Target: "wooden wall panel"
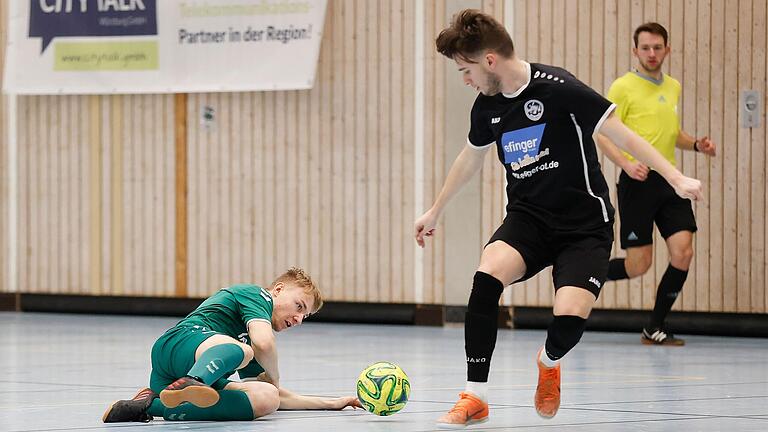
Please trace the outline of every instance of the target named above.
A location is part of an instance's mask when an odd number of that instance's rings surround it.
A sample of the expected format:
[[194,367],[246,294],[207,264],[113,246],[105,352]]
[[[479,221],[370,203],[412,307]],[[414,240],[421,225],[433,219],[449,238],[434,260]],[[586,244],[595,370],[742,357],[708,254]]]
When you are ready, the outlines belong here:
[[[9,121],[9,98],[4,94],[0,93],[0,293],[13,291],[9,273],[9,253],[10,249],[9,238],[9,198],[10,194],[8,168],[8,144],[7,140]],[[0,88],[2,88],[7,36],[6,32],[8,12],[8,1],[0,0]]]
[[[412,177],[413,86],[404,84],[413,77],[413,20],[405,17],[414,13],[412,2],[366,2],[345,0],[329,2],[316,85],[312,90],[250,94],[206,94],[189,96],[189,251],[188,282],[190,296],[204,296],[224,285],[242,281],[254,281],[266,284],[290,265],[301,265],[318,280],[328,300],[401,303],[414,301],[412,219],[414,213]],[[198,120],[205,105],[216,111],[215,130],[206,130]],[[432,294],[424,300],[432,302]]]
[[[424,210],[427,210],[439,192],[444,176],[443,167],[445,163],[444,146],[440,145],[444,138],[440,125],[444,118],[444,97],[443,93],[445,76],[443,64],[445,60],[435,51],[434,40],[445,25],[444,18],[446,14],[444,1],[439,0],[426,0],[425,8],[424,69],[424,157]],[[425,298],[432,298],[436,302],[442,301],[445,286],[443,273],[445,242],[443,236],[434,236],[430,246],[423,250],[424,257],[424,277],[423,282]],[[436,228],[438,232],[443,231],[444,226],[441,220]]]
[[110,294],[119,295],[169,295],[174,289],[174,215],[172,115],[172,101],[169,96],[19,96],[20,202],[20,226],[19,249],[27,252],[20,255],[19,267],[21,290],[25,292]]
[[[669,29],[672,53],[665,64],[665,71],[683,83],[683,94],[679,110],[683,129],[697,136],[710,135],[718,146],[718,155],[713,158],[690,152],[677,151],[678,166],[686,174],[700,179],[704,185],[706,200],[694,205],[699,229],[694,242],[695,255],[686,285],[674,310],[766,313],[767,305],[765,282],[767,263],[765,246],[768,234],[764,228],[766,221],[766,127],[747,129],[739,127],[738,101],[742,89],[756,89],[765,99],[767,30],[765,2],[760,0],[608,0],[581,0],[566,3],[517,0],[512,2],[515,16],[513,38],[521,56],[530,61],[541,61],[564,66],[598,91],[605,92],[613,80],[631,68],[634,62],[630,49],[632,32],[637,25],[654,19]],[[652,309],[657,284],[668,263],[665,244],[656,231],[654,266],[644,277],[606,284],[597,306],[603,308]],[[543,288],[541,280],[532,279],[512,295],[512,305],[551,305],[551,281]],[[566,32],[577,32],[571,38],[559,36],[559,13],[549,7],[562,9],[576,20],[578,31],[566,26]],[[620,170],[604,157],[601,162],[615,203],[615,186]],[[545,34],[534,30],[541,27],[555,29]],[[553,44],[564,44],[566,50],[552,49]],[[492,215],[496,210],[487,205],[483,210]],[[623,255],[615,245],[614,255]]]

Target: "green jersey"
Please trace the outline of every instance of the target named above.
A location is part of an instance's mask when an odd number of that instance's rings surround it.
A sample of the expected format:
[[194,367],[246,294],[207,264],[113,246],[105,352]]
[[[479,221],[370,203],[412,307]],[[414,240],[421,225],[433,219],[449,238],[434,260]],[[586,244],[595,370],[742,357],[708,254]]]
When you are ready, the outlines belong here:
[[273,300],[271,295],[267,290],[255,285],[242,284],[223,288],[207,299],[192,312],[176,325],[179,326],[201,326],[213,331],[227,335],[250,345],[247,327],[249,322],[256,320],[270,323],[273,309]]

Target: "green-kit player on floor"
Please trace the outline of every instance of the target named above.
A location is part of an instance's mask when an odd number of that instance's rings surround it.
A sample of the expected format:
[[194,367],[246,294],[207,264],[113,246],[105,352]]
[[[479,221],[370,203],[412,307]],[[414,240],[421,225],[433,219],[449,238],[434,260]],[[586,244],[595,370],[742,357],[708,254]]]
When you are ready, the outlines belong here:
[[[117,401],[108,408],[103,417],[103,422],[148,422],[155,416],[174,421],[208,420],[231,421],[252,420],[280,410],[338,410],[349,406],[361,407],[356,397],[325,398],[299,395],[281,387],[274,332],[278,332],[301,324],[306,317],[320,309],[323,301],[320,292],[308,275],[302,269],[292,268],[272,282],[268,290],[255,285],[237,285],[222,289],[207,299],[195,310],[160,337],[152,347],[150,385],[131,399]],[[240,374],[241,382],[227,380],[236,371]]]

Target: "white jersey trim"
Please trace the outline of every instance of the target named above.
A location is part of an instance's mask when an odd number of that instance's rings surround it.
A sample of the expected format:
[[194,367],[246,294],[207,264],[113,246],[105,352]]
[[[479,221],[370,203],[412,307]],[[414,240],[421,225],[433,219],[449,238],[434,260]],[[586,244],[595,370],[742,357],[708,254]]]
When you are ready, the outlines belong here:
[[527,80],[519,89],[512,93],[502,93],[503,96],[507,98],[514,98],[518,96],[527,88],[531,81],[531,68],[530,63],[523,61],[526,69],[527,76]]
[[474,150],[485,150],[496,143],[497,142],[493,141],[485,145],[481,146],[474,145],[468,138],[467,140],[467,145],[473,149]]
[[600,129],[605,121],[614,110],[616,109],[617,105],[615,104],[611,104],[597,123],[594,129],[593,136],[594,138],[598,134]]
[[269,323],[271,326],[271,321],[263,318],[252,318],[246,322],[246,327],[251,323],[249,322],[256,321],[261,321]]
[[[570,116],[574,124],[579,140],[579,144],[581,152],[583,166],[583,170],[586,187],[588,192],[591,196],[599,201],[601,206],[604,222],[609,222],[608,214],[606,204],[602,198],[594,194],[591,188],[591,184],[589,178],[583,139],[583,134],[574,114],[571,113]],[[608,114],[610,111],[610,107],[607,112]]]

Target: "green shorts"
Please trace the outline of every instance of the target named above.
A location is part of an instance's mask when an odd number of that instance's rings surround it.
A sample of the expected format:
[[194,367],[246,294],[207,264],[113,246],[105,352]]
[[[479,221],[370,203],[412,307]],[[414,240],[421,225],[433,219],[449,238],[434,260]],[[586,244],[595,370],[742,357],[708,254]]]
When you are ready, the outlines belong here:
[[[158,393],[177,379],[186,375],[195,363],[195,353],[199,345],[210,337],[220,333],[201,326],[189,325],[185,326],[175,326],[164,333],[154,344],[151,353],[151,364],[152,368],[149,385],[152,390]],[[215,390],[222,390],[231,380],[221,378],[211,385]]]

